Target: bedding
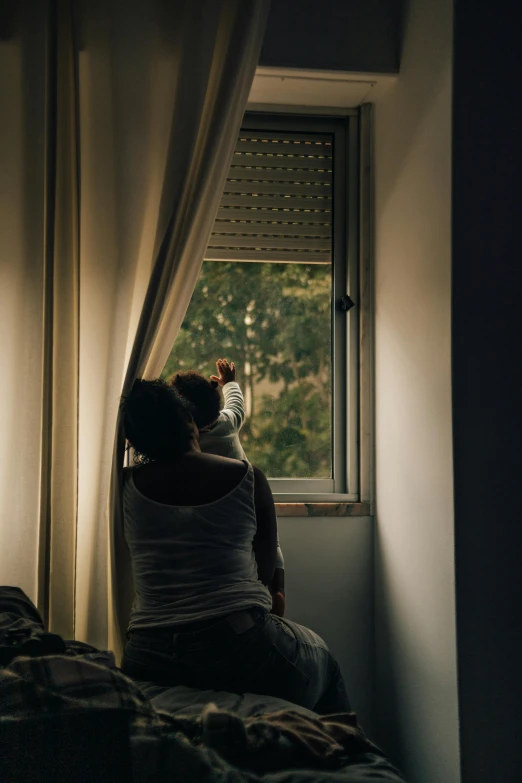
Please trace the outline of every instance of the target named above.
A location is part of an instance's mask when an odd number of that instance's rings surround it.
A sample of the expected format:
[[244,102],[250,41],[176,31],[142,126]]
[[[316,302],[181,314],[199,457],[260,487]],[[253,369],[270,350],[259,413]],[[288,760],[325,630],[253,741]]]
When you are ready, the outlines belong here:
[[[278,770],[266,771],[259,778],[265,783],[347,783],[405,783],[404,779],[375,745],[366,739],[367,746],[343,759],[336,769],[307,768],[304,764],[299,765],[299,760],[303,755],[295,743],[290,749],[285,748],[286,737],[280,735],[277,742],[273,742],[268,751],[268,758],[264,760],[265,768],[270,769],[273,760],[285,761],[287,769],[282,764]],[[318,716],[312,711],[277,698],[254,694],[234,694],[216,691],[204,691],[182,686],[166,687],[150,683],[141,683],[140,688],[157,710],[179,717],[208,718],[208,706],[212,705],[226,714],[235,716],[247,723],[253,719],[284,713],[295,713],[317,720]],[[229,739],[237,741],[232,728],[228,726]]]
[[[283,700],[252,694],[235,694],[133,682],[117,669],[112,654],[47,634],[35,608],[24,594],[14,588],[0,588],[0,756],[12,759],[12,769],[19,769],[21,759],[42,763],[26,751],[46,722],[52,722],[51,736],[57,738],[50,754],[51,763],[58,763],[65,735],[71,736],[71,725],[80,716],[114,714],[114,721],[93,720],[92,746],[106,747],[118,761],[125,760],[132,771],[132,781],[161,783],[174,780],[201,783],[381,783],[404,783],[404,779],[360,728],[355,715],[320,716]],[[108,726],[122,725],[118,718],[124,717],[128,728],[125,742],[111,738]],[[82,746],[87,740],[86,734],[77,731],[77,743]],[[11,783],[8,769],[5,765],[2,780]],[[76,754],[73,746],[69,750],[72,764]],[[18,745],[13,750],[13,735]]]

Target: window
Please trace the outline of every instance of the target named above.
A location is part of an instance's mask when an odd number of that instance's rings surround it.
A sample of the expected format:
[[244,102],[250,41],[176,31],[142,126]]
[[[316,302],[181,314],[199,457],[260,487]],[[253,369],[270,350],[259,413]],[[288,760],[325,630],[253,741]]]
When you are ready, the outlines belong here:
[[215,360],[222,355],[236,363],[247,410],[247,419],[240,435],[247,457],[266,471],[277,499],[331,499],[335,494],[347,500],[358,499],[357,424],[357,317],[342,308],[341,298],[348,296],[357,302],[357,117],[332,119],[254,115],[245,117],[196,289],[179,334],[162,374],[166,378],[179,369],[196,369],[207,375],[215,373]]

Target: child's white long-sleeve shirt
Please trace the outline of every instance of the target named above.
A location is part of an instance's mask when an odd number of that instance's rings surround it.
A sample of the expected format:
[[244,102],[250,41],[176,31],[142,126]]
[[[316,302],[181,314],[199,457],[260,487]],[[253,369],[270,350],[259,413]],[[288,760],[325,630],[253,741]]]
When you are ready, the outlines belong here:
[[234,382],[229,382],[222,387],[224,405],[215,424],[209,430],[200,430],[200,447],[203,452],[214,454],[230,458],[242,460],[247,459],[239,439],[239,431],[244,423],[245,415],[244,398],[238,383]]
[[[246,413],[243,395],[238,382],[229,382],[222,387],[224,405],[215,424],[209,429],[200,430],[200,447],[203,452],[240,460],[247,460],[239,438],[239,432],[244,422]],[[276,567],[284,569],[284,561],[278,538],[277,543],[277,556]]]

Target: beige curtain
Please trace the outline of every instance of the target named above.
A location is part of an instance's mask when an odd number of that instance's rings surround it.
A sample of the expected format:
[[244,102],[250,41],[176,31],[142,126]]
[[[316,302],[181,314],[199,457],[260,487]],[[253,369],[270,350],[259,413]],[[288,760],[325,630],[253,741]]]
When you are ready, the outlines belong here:
[[[121,465],[121,440],[115,439],[120,394],[138,375],[158,374],[179,328],[198,275],[259,54],[267,10],[267,0],[139,0],[59,0],[54,4],[25,3],[14,11],[0,50],[9,71],[2,93],[7,95],[7,129],[2,125],[1,151],[10,175],[2,183],[2,214],[7,230],[1,237],[2,288],[2,390],[0,427],[8,435],[1,470],[0,582],[21,585],[46,613],[53,630],[99,645],[117,647],[129,597],[127,564],[118,517],[111,527],[111,511],[118,508],[118,469],[114,473],[111,498],[111,469]],[[116,616],[112,600],[119,595]]]

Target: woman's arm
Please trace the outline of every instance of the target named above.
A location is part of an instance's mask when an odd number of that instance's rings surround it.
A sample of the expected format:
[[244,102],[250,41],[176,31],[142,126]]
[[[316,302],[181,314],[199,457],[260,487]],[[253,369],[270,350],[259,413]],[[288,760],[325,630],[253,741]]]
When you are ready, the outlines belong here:
[[259,468],[253,466],[254,476],[254,500],[257,524],[257,530],[253,543],[255,556],[257,562],[259,579],[268,587],[274,578],[276,562],[277,540],[277,522],[274,501],[267,478]]

